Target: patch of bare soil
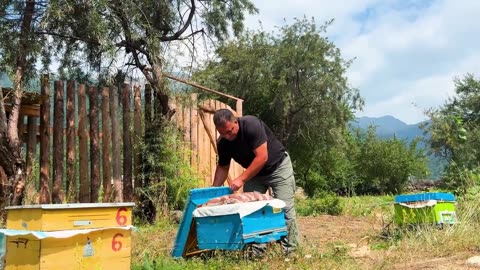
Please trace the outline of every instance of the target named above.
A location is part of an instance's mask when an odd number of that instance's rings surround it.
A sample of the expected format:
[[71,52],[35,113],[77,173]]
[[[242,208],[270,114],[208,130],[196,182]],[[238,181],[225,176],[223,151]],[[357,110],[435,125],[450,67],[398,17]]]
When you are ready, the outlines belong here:
[[333,216],[326,215],[315,217],[297,217],[298,224],[302,243],[307,249],[310,248],[322,253],[326,252],[336,246],[347,248],[349,256],[353,258],[363,269],[438,269],[442,270],[451,269],[476,269],[470,268],[465,264],[467,259],[475,254],[468,252],[457,253],[446,257],[436,258],[431,255],[427,252],[420,254],[415,254],[410,258],[402,258],[393,251],[385,249],[375,250],[371,250],[371,244],[374,237],[380,234],[383,225],[381,220],[365,217]]

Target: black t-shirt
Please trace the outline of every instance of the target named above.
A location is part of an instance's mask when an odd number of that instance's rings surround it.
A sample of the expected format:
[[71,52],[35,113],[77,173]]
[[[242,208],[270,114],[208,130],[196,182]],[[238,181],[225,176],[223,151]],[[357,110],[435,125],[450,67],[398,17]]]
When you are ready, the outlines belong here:
[[273,172],[285,156],[285,148],[275,136],[266,124],[255,116],[246,116],[238,118],[239,128],[237,136],[234,141],[229,141],[223,138],[220,138],[217,143],[218,154],[219,156],[218,164],[221,166],[225,166],[229,165],[232,158],[243,167],[246,168],[250,165],[255,157],[254,149],[255,149],[267,141],[268,159],[265,165],[257,175],[267,175]]

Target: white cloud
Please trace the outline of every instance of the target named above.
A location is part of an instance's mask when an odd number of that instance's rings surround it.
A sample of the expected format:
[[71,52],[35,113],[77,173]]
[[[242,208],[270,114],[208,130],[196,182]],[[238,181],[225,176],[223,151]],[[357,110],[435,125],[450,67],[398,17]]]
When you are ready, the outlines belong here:
[[341,50],[345,59],[357,58],[347,74],[351,85],[360,89],[361,95],[365,98],[366,104],[364,111],[358,114],[372,116],[392,115],[408,123],[413,123],[425,120],[424,110],[442,105],[454,92],[453,78],[462,76],[468,72],[474,73],[480,70],[480,53],[477,53],[480,36],[476,33],[480,32],[480,0],[427,0],[423,1],[409,0],[396,0],[382,1],[378,0],[318,1],[311,0],[289,1],[265,1],[255,0],[254,2],[260,10],[260,15],[248,17],[247,26],[251,29],[258,29],[258,20],[262,20],[264,29],[269,31],[285,23],[292,24],[294,17],[314,17],[319,24],[335,17],[335,21],[327,34]]

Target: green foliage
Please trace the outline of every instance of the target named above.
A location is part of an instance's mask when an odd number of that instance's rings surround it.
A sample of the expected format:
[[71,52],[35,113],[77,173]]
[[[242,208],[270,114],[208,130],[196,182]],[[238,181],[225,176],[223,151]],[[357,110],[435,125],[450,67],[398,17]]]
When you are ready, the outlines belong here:
[[148,145],[140,145],[145,159],[143,166],[145,167],[146,173],[143,177],[150,180],[150,185],[140,190],[145,194],[157,205],[164,203],[168,204],[169,209],[183,209],[185,205],[189,190],[198,187],[202,181],[193,169],[187,159],[190,155],[174,123],[166,123],[160,132],[150,133],[149,141]]
[[478,184],[476,180],[478,173],[480,158],[479,152],[480,146],[480,80],[476,79],[472,74],[466,74],[463,79],[455,79],[455,91],[456,95],[439,108],[430,110],[428,114],[431,120],[430,124],[424,127],[425,130],[430,132],[431,136],[428,141],[433,153],[447,161],[448,163],[443,180],[445,187],[459,193],[463,193],[473,185]]
[[412,141],[408,147],[405,141],[399,140],[395,137],[391,139],[382,140],[375,136],[375,129],[371,127],[366,134],[358,133],[356,140],[360,150],[356,159],[356,164],[357,174],[360,180],[355,189],[360,194],[383,194],[385,193],[396,194],[401,192],[411,177],[420,177],[425,178],[427,175],[426,157],[422,150],[417,147],[417,140]]
[[336,215],[340,215],[343,211],[341,203],[339,197],[335,194],[326,192],[316,193],[313,199],[297,200],[295,208],[297,213],[302,216],[315,216],[323,214]]

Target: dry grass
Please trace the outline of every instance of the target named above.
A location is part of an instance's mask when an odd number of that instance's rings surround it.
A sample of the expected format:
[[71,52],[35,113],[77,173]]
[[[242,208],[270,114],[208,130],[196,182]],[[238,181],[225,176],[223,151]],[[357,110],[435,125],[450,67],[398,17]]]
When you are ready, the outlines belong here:
[[480,252],[480,199],[460,200],[457,204],[457,213],[460,223],[439,229],[435,226],[420,226],[409,229],[402,229],[389,222],[393,219],[393,197],[362,197],[342,199],[347,214],[340,216],[299,217],[300,232],[304,240],[301,249],[293,257],[285,258],[275,246],[262,260],[247,260],[238,252],[216,252],[213,257],[175,260],[170,255],[178,226],[165,221],[153,226],[142,227],[134,235],[132,269],[284,269],[466,269],[465,262],[467,258]]

